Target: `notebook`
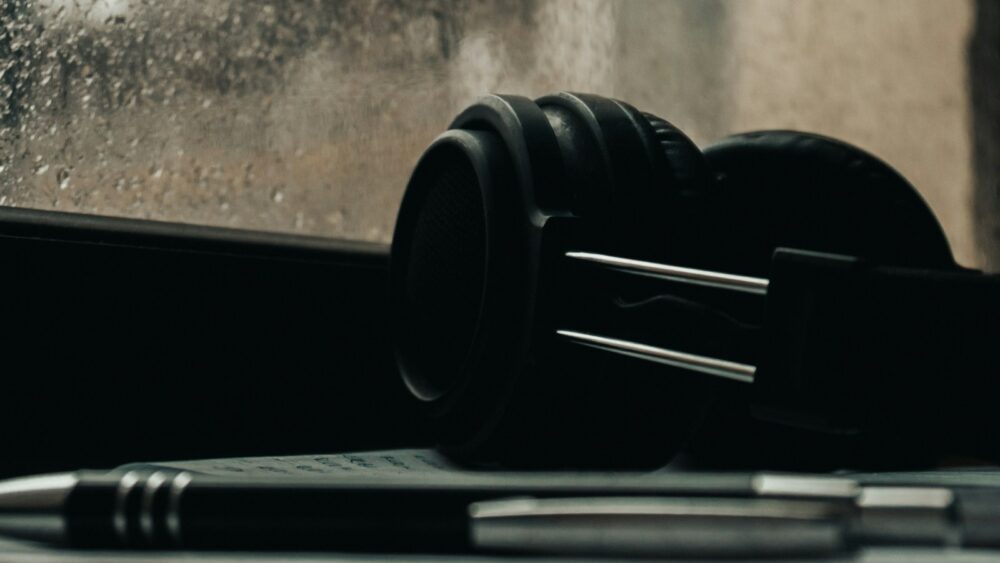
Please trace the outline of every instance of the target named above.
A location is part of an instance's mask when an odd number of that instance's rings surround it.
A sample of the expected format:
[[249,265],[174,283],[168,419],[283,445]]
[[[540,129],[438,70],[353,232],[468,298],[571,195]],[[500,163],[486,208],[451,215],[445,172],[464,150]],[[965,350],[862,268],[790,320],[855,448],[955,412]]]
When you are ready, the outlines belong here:
[[[199,474],[218,476],[275,477],[324,477],[349,476],[375,479],[417,477],[443,473],[462,474],[473,473],[434,449],[392,449],[344,453],[250,457],[135,463],[120,466],[117,470],[181,470]],[[985,466],[912,471],[876,472],[859,472],[841,471],[830,475],[851,478],[863,485],[901,485],[957,487],[1000,487],[1000,467]],[[688,477],[692,473],[676,466],[665,466],[649,473],[681,473]]]
[[384,477],[397,478],[407,475],[424,475],[443,472],[463,472],[462,468],[434,449],[394,449],[361,452],[283,456],[270,456],[136,463],[121,466],[116,470],[182,470],[197,474],[220,476],[277,477],[363,476],[374,478]]

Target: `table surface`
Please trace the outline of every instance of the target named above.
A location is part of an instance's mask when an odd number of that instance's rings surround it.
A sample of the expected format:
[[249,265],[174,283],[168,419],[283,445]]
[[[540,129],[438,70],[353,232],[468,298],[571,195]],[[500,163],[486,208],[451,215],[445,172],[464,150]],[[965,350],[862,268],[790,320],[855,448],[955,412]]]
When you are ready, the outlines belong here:
[[[583,561],[578,558],[569,559],[555,558],[516,558],[397,554],[298,553],[280,552],[257,553],[243,552],[212,552],[94,551],[68,550],[37,545],[25,542],[0,539],[0,562],[39,563],[89,563],[106,562],[161,563],[183,562],[192,563],[234,563],[243,561],[266,562],[298,561],[309,562],[371,562],[378,561],[421,562],[437,561],[448,562],[469,561],[483,563],[495,563],[512,561],[558,563],[564,561]],[[789,560],[785,562],[807,561],[877,563],[917,563],[948,562],[964,563],[993,562],[1000,560],[1000,551],[928,549],[891,549],[883,548],[866,550],[843,558],[807,560]],[[614,560],[602,558],[592,561],[606,563]]]

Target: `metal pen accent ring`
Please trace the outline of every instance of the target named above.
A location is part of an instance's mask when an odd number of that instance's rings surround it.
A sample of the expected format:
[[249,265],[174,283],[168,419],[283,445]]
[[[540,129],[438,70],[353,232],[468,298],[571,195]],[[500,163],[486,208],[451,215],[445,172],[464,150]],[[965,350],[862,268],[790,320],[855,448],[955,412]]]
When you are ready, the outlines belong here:
[[174,545],[178,546],[182,546],[182,533],[180,517],[180,508],[181,498],[185,489],[192,479],[190,472],[181,472],[173,477],[170,487],[169,496],[165,521],[167,531],[170,538]]
[[160,487],[169,481],[169,476],[164,472],[158,471],[149,476],[142,491],[141,505],[139,515],[139,527],[147,542],[151,545],[155,543],[154,508],[154,502],[155,496]]
[[115,501],[115,509],[113,513],[113,528],[115,532],[122,544],[128,544],[130,540],[128,530],[127,500],[131,492],[139,482],[140,478],[138,473],[134,471],[128,471],[122,478],[116,490]]

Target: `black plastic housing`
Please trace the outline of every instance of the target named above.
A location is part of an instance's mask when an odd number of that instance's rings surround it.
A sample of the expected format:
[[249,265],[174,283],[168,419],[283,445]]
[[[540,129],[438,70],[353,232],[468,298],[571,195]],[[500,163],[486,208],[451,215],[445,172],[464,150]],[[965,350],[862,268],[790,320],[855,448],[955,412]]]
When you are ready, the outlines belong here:
[[759,418],[829,434],[856,435],[869,443],[868,464],[887,466],[912,464],[946,454],[998,459],[1000,448],[984,429],[995,426],[993,390],[997,372],[994,349],[1000,337],[1000,277],[969,271],[889,267],[846,256],[780,249],[775,252],[768,296],[766,350],[752,390],[755,413]]

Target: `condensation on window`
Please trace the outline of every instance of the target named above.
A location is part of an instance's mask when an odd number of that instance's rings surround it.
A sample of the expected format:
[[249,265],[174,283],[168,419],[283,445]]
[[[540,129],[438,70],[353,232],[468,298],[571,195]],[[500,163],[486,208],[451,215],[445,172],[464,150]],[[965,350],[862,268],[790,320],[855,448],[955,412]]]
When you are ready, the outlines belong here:
[[258,0],[210,1],[42,0],[5,2],[4,33],[0,46],[3,110],[0,204],[314,233],[386,241],[402,186],[420,146],[442,129],[453,104],[447,88],[447,62],[458,38],[458,24],[440,3],[340,3],[316,1],[262,2]]
[[389,240],[400,196],[418,155],[460,109],[484,93],[496,91],[536,96],[563,89],[612,95],[670,119],[702,144],[748,128],[811,129],[859,144],[895,165],[916,184],[941,218],[960,258],[976,263],[969,206],[972,182],[966,56],[975,11],[972,2],[907,1],[681,0],[615,2],[608,0],[345,0],[0,0],[0,204],[385,241]]

